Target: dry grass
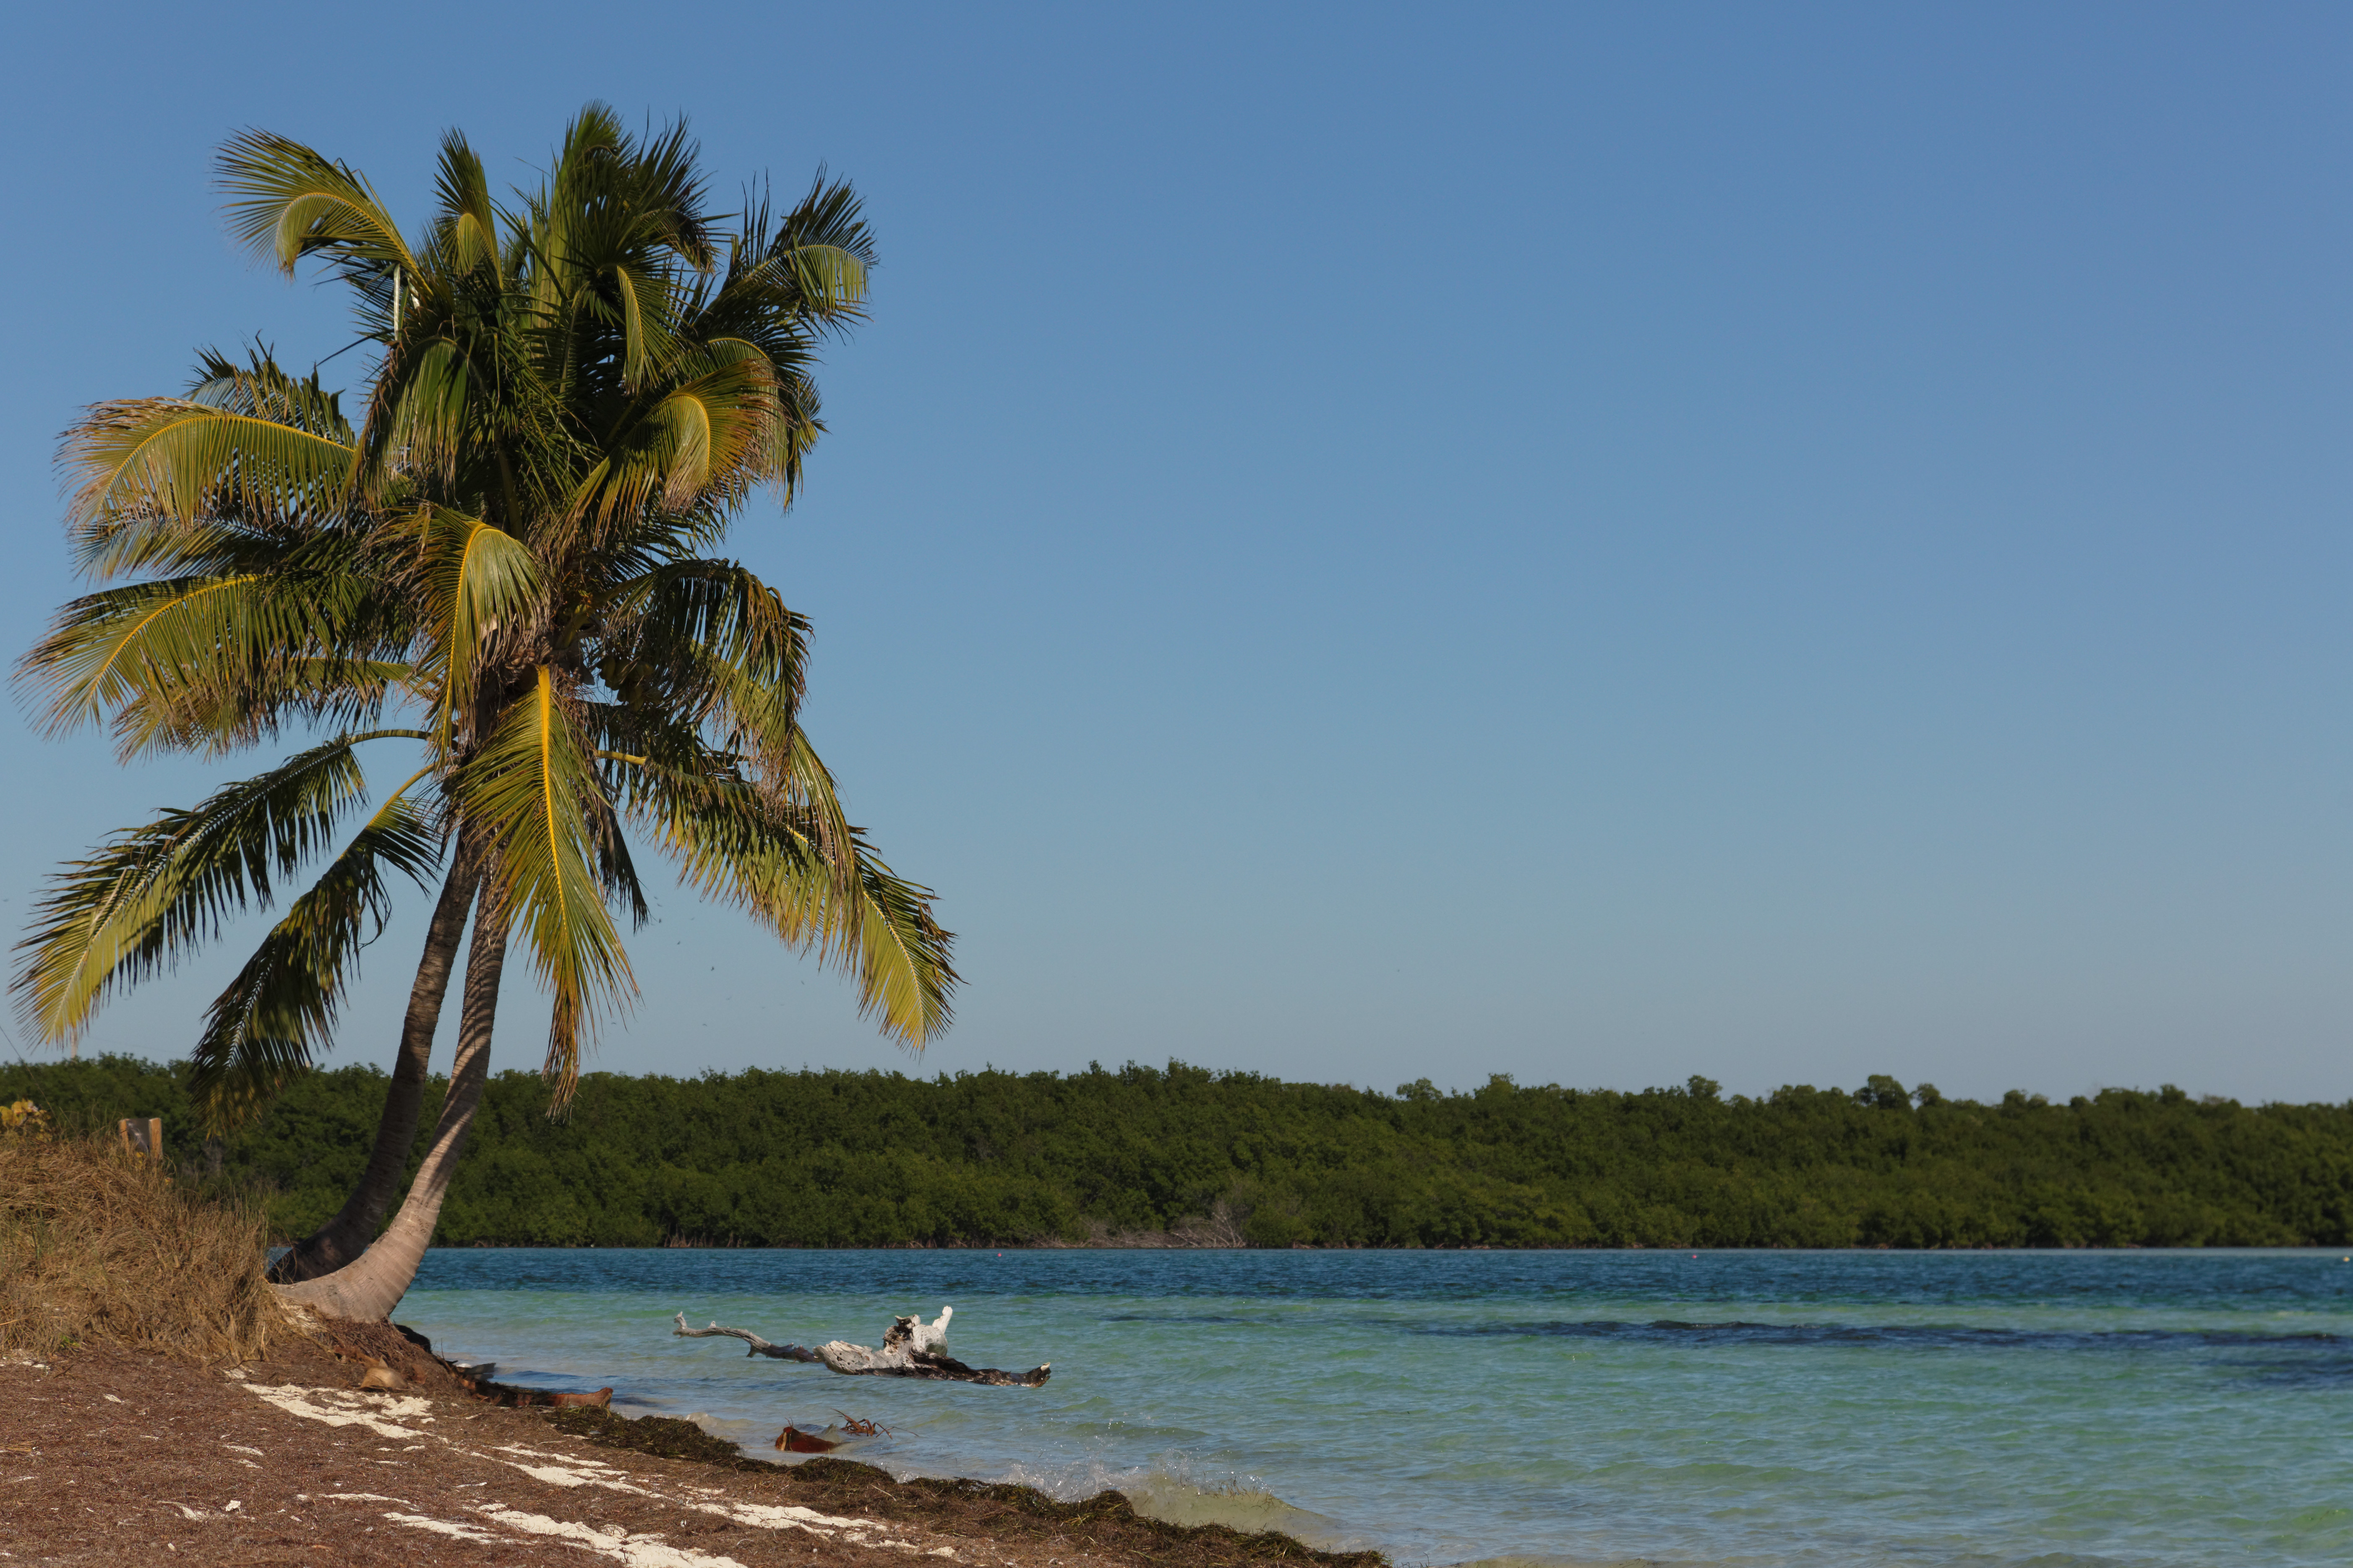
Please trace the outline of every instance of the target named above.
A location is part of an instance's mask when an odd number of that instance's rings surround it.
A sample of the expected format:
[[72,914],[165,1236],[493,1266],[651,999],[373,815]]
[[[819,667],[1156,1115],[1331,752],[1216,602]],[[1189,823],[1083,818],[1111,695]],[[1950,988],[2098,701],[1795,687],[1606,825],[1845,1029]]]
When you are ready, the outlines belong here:
[[269,1334],[286,1328],[280,1310],[264,1283],[266,1230],[258,1208],[208,1200],[183,1188],[152,1163],[126,1154],[111,1138],[46,1138],[19,1134],[0,1135],[0,1350],[50,1353],[79,1344],[111,1344],[206,1362],[265,1355]]

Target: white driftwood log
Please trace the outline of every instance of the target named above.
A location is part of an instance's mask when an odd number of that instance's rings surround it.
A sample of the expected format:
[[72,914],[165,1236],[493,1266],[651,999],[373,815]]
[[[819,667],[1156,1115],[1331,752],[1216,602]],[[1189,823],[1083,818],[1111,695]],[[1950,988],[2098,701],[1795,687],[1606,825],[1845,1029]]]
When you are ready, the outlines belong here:
[[878,1375],[1014,1386],[1038,1386],[1050,1377],[1050,1363],[1023,1373],[970,1366],[945,1354],[947,1326],[954,1310],[945,1306],[938,1319],[928,1325],[915,1316],[895,1317],[879,1350],[838,1340],[810,1350],[796,1345],[776,1345],[750,1331],[712,1323],[704,1330],[689,1330],[682,1312],[677,1315],[674,1337],[733,1336],[747,1342],[748,1353],[818,1363],[842,1375]]
[[702,1330],[689,1329],[683,1312],[676,1314],[673,1336],[693,1338],[721,1336],[739,1338],[747,1343],[747,1356],[761,1355],[812,1363],[821,1359],[818,1354],[796,1344],[776,1344],[748,1331],[723,1327],[713,1322]]
[[926,1325],[918,1318],[901,1320],[909,1323],[911,1331],[910,1348],[913,1352],[945,1356],[947,1350],[947,1327],[953,1313],[953,1306],[944,1305],[940,1315],[933,1323]]

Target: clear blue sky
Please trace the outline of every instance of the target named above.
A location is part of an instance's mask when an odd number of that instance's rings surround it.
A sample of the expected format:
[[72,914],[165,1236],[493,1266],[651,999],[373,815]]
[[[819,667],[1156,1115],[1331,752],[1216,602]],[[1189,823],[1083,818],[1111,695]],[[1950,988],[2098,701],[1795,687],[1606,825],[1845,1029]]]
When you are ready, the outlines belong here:
[[[795,189],[821,163],[859,183],[883,247],[871,321],[824,373],[830,424],[799,509],[747,514],[734,546],[817,623],[810,728],[886,854],[937,889],[968,979],[959,1023],[915,1071],[1166,1059],[1385,1088],[1419,1077],[1641,1087],[1704,1072],[1743,1092],[1890,1074],[1968,1095],[2135,1084],[2298,1100],[2353,1095],[2353,733],[2348,732],[2353,12],[2339,5],[819,6],[21,7],[0,26],[10,71],[0,473],[12,567],[0,583],[12,658],[66,595],[53,438],[88,400],[177,389],[195,347],[261,333],[299,362],[345,342],[340,300],[249,268],[223,237],[207,164],[225,133],[263,125],[358,164],[415,221],[440,129],[455,124],[519,184],[583,100],[691,119],[723,188],[764,171]],[[859,1022],[842,982],[765,946],[734,917],[670,896],[634,945],[644,997],[593,1064],[625,1070],[915,1065]],[[11,712],[0,889],[11,929],[53,860],[220,775],[177,762],[118,772],[100,735],[45,742]],[[101,1016],[91,1046],[176,1055],[256,921],[203,963]],[[375,947],[337,1059],[387,1060],[421,917]],[[504,1063],[536,1065],[542,1009],[514,983]]]

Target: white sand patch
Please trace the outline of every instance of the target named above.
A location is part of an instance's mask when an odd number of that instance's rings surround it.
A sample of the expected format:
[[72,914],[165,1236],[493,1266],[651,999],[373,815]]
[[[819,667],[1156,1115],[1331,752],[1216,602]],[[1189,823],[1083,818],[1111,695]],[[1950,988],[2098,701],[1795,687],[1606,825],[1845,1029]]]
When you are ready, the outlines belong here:
[[[536,1465],[508,1458],[501,1461],[543,1483],[565,1488],[588,1486],[661,1499],[661,1494],[630,1483],[628,1473],[617,1471],[596,1461],[570,1460],[556,1464]],[[561,1458],[525,1448],[502,1447],[497,1451],[502,1454],[521,1453],[533,1458]]]
[[561,1462],[535,1465],[510,1458],[502,1461],[543,1483],[566,1488],[589,1486],[652,1498],[676,1506],[726,1518],[735,1523],[767,1530],[797,1529],[828,1539],[842,1531],[855,1544],[892,1546],[912,1551],[917,1549],[903,1542],[867,1540],[868,1533],[886,1528],[877,1521],[828,1515],[797,1505],[775,1505],[733,1502],[705,1488],[691,1487],[681,1489],[704,1494],[700,1498],[677,1496],[634,1484],[636,1478],[595,1459],[556,1455],[522,1446],[507,1445],[499,1447],[498,1453]]
[[[802,1506],[733,1502],[717,1489],[690,1485],[668,1491],[639,1483],[644,1479],[598,1459],[505,1444],[490,1452],[451,1444],[459,1452],[498,1460],[543,1484],[562,1489],[590,1488],[626,1493],[767,1531],[793,1530],[855,1544],[955,1559],[954,1549],[942,1547],[926,1553],[915,1543],[881,1535],[887,1527],[873,1520],[828,1515]],[[395,1419],[431,1420],[429,1402],[420,1397],[294,1385],[247,1384],[254,1394],[288,1414],[332,1426],[361,1426],[380,1436],[449,1442],[438,1435],[398,1425]],[[481,1518],[614,1558],[634,1568],[742,1568],[731,1559],[669,1546],[656,1537],[633,1537],[486,1503],[474,1510]],[[470,1541],[497,1539],[480,1534],[480,1528],[410,1513],[386,1516],[405,1525]],[[323,1494],[337,1500],[394,1502],[412,1510],[417,1506],[406,1500],[365,1492]],[[398,1466],[398,1461],[375,1459],[373,1463]]]
[[615,1470],[615,1467],[594,1458],[584,1456],[569,1456],[534,1448],[520,1445],[498,1445],[497,1452],[520,1455],[531,1458],[560,1461],[585,1470]]
[[557,1539],[628,1564],[631,1568],[744,1568],[735,1559],[669,1545],[654,1535],[630,1537],[601,1531],[581,1522],[556,1520],[488,1504],[478,1511],[515,1531]]
[[459,1521],[442,1521],[421,1515],[387,1512],[382,1516],[389,1521],[409,1527],[422,1529],[480,1544],[504,1544],[504,1538],[473,1525]]
[[836,1530],[863,1532],[885,1528],[878,1521],[861,1519],[828,1516],[798,1505],[769,1505],[744,1503],[690,1503],[704,1511],[725,1515],[734,1522],[766,1529],[797,1528],[826,1535]]
[[397,1425],[391,1418],[432,1420],[430,1402],[421,1397],[404,1397],[357,1391],[284,1385],[247,1384],[251,1393],[291,1415],[333,1426],[359,1426],[385,1437],[430,1438],[437,1435]]

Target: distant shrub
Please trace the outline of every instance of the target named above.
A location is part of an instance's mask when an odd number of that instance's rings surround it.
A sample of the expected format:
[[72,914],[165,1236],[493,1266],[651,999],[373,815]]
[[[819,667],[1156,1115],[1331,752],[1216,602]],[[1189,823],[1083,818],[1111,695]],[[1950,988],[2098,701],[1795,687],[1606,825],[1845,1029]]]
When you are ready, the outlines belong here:
[[[2244,1105],[2181,1092],[2109,1089],[2061,1105],[2021,1090],[1983,1104],[1875,1074],[1856,1089],[1786,1085],[1764,1098],[1725,1093],[1708,1079],[1634,1092],[1519,1084],[1501,1076],[1460,1094],[1416,1080],[1389,1094],[1169,1064],[1059,1073],[746,1072],[687,1079],[586,1074],[567,1119],[547,1119],[548,1087],[532,1071],[493,1077],[436,1237],[438,1245],[857,1247],[1048,1244],[1430,1247],[1982,1247],[2345,1245],[2353,1242],[2353,1105]],[[381,1071],[355,1067],[303,1075],[262,1121],[223,1142],[206,1142],[181,1087],[186,1068],[115,1057],[0,1067],[0,1103],[28,1096],[50,1110],[62,1135],[131,1116],[161,1118],[184,1184],[265,1202],[273,1236],[301,1236],[333,1215],[367,1162],[387,1085]],[[443,1087],[429,1085],[421,1126],[432,1127]]]

